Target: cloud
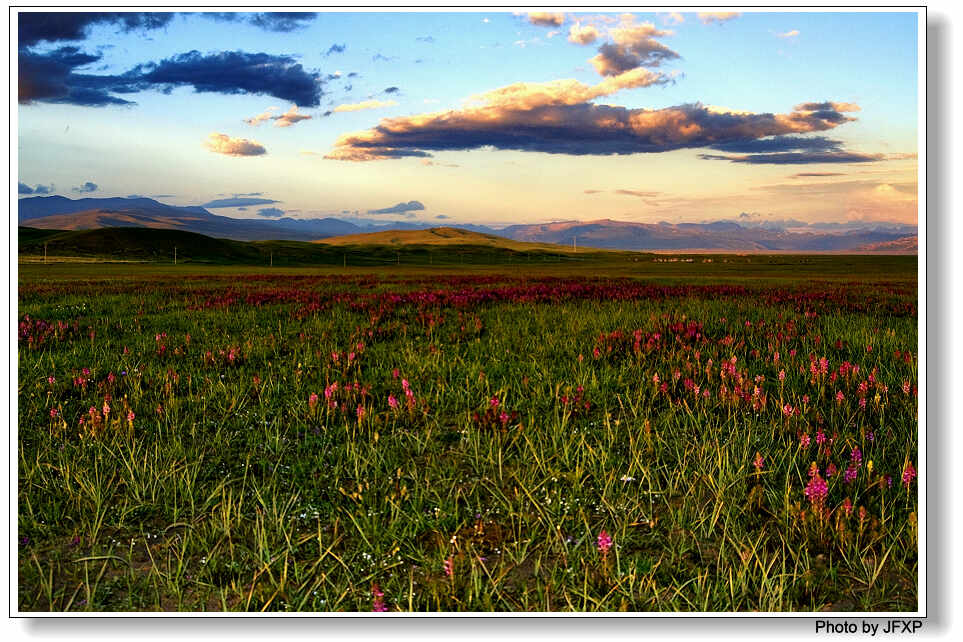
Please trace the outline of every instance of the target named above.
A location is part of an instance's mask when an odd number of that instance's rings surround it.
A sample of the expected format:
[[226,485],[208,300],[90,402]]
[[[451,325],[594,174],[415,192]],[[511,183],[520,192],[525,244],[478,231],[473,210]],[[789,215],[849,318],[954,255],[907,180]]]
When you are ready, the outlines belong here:
[[393,206],[380,209],[368,210],[367,214],[403,214],[408,212],[425,210],[425,206],[420,202],[416,200],[398,203]]
[[427,166],[436,166],[440,167],[457,168],[461,166],[459,164],[451,163],[444,163],[435,161],[425,158],[420,161],[422,165]]
[[660,195],[662,192],[652,191],[644,191],[623,189],[614,190],[616,194],[627,195],[642,198],[654,198]]
[[151,89],[168,93],[177,87],[190,86],[197,92],[269,95],[306,106],[319,106],[321,94],[319,72],[307,72],[290,56],[234,51],[203,55],[197,51],[179,54],[159,62],[139,65],[121,75],[93,75],[76,73],[76,69],[98,62],[102,56],[81,52],[77,47],[62,47],[48,53],[19,52],[19,102],[26,104],[37,102],[65,103],[84,106],[129,105],[134,103],[111,94],[125,95]]
[[600,75],[607,76],[617,75],[638,67],[659,67],[664,61],[680,58],[679,54],[658,41],[654,38],[672,35],[671,31],[658,29],[654,24],[647,22],[635,25],[632,21],[623,21],[621,26],[609,29],[609,35],[614,42],[601,45],[596,56],[589,61]]
[[298,113],[298,108],[296,105],[292,105],[288,111],[278,116],[272,117],[275,122],[275,127],[288,127],[304,120],[312,119],[312,116]]
[[716,23],[720,24],[736,18],[740,16],[741,12],[701,12],[697,14],[698,19],[704,24]]
[[237,138],[233,138],[221,133],[211,133],[203,145],[212,152],[232,156],[236,156],[240,157],[249,156],[257,156],[266,154],[266,149],[259,143],[245,139]]
[[435,41],[434,37],[430,36],[422,36],[416,37],[416,41],[427,43],[434,43]]
[[792,38],[800,35],[800,31],[794,29],[783,33],[776,33],[777,37],[786,39],[787,38]]
[[346,50],[346,44],[332,44],[329,48],[324,55],[327,57],[333,54],[342,53]]
[[734,156],[700,154],[699,157],[704,160],[723,160],[737,163],[760,164],[805,164],[828,163],[853,163],[874,162],[886,160],[886,156],[882,154],[868,154],[840,151],[831,151],[827,152],[791,152]]
[[383,119],[374,129],[342,135],[326,158],[351,161],[368,161],[415,156],[428,157],[431,152],[489,148],[575,155],[598,155],[654,153],[686,148],[699,148],[734,141],[830,130],[853,119],[836,112],[792,112],[787,114],[715,112],[698,103],[651,110],[594,104],[587,101],[624,89],[670,82],[667,76],[638,68],[590,86],[574,80],[562,80],[544,83],[518,83],[476,96],[462,109]]
[[143,31],[156,29],[166,26],[176,14],[165,12],[20,12],[18,16],[18,44],[20,48],[29,47],[44,42],[81,41],[86,38],[91,27],[98,25],[114,25],[124,32]]
[[794,179],[798,178],[819,177],[823,177],[842,176],[846,175],[845,173],[831,172],[803,172],[797,173],[788,177]]
[[396,86],[393,86],[386,88],[383,93],[388,94],[396,93],[400,92],[400,89]]
[[273,218],[281,217],[285,215],[285,211],[278,208],[270,207],[272,208],[262,208],[257,211],[258,216]]
[[255,13],[233,12],[200,12],[196,15],[220,22],[242,22],[269,31],[285,33],[305,28],[318,15],[314,12],[261,12]]
[[62,103],[87,106],[126,105],[134,104],[129,101],[111,95],[107,92],[126,89],[123,80],[110,76],[93,76],[75,73],[76,69],[89,65],[100,60],[101,56],[82,52],[76,47],[69,46],[44,53],[25,51],[18,52],[18,101],[22,104],[31,104],[35,102]]
[[267,108],[264,112],[253,117],[242,120],[247,124],[253,126],[259,126],[261,123],[276,117],[271,111],[278,111],[277,107],[272,106]]
[[218,208],[239,207],[274,204],[280,202],[273,199],[244,197],[244,195],[236,195],[230,198],[216,199],[200,205],[200,207],[209,208]]
[[290,101],[299,105],[314,107],[320,105],[320,73],[307,73],[292,56],[236,51],[204,55],[195,50],[154,63],[139,65],[131,73],[138,74],[137,84],[168,89],[180,86],[192,86],[196,92],[267,95]]
[[604,190],[592,189],[588,189],[584,190],[585,195],[586,194],[595,194],[604,192]]
[[250,15],[248,22],[252,25],[269,31],[287,33],[307,27],[308,24],[316,18],[317,14],[314,12],[261,12]]
[[685,22],[683,14],[676,12],[671,12],[665,15],[664,15],[662,19],[664,24],[670,25],[675,24],[681,24]]
[[91,193],[97,191],[99,188],[99,186],[92,182],[88,181],[77,187],[73,187],[72,190],[73,192],[82,193]]
[[27,195],[34,194],[51,194],[54,190],[54,184],[47,185],[39,184],[33,187],[21,182],[18,182],[18,194],[23,194]]
[[843,112],[847,112],[860,111],[860,107],[856,104],[843,102],[823,101],[825,102],[810,102],[797,105],[794,109],[797,111],[820,112],[830,111]]
[[538,12],[528,12],[528,22],[534,25],[550,27],[559,27],[565,22],[565,15],[562,13]]
[[820,136],[812,137],[779,136],[771,138],[739,140],[710,145],[711,149],[727,152],[740,153],[759,153],[797,151],[801,150],[808,151],[841,151],[841,141],[835,140]]
[[397,56],[386,56],[378,52],[372,58],[372,62],[389,62],[397,58]]
[[568,39],[571,43],[582,45],[587,45],[596,41],[601,35],[599,31],[595,26],[588,24],[583,26],[581,22],[577,22],[570,27]]
[[350,112],[387,107],[393,106],[399,104],[393,100],[384,101],[372,100],[368,100],[359,103],[338,105],[331,110],[333,112]]
[[435,216],[436,219],[444,220],[445,219],[449,219],[451,218],[447,215],[443,214],[440,214]]

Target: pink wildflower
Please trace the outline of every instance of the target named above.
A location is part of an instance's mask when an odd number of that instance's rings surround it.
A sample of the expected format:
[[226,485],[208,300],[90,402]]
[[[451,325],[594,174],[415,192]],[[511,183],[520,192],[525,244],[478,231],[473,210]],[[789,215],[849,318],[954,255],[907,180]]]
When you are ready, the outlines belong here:
[[58,416],[58,410],[55,408],[51,408],[49,412],[51,418],[54,418]]
[[804,433],[800,438],[800,444],[803,448],[807,448],[810,444],[811,441],[809,436],[808,433]]
[[320,397],[315,393],[311,393],[308,400],[309,408],[313,410],[316,406]]
[[388,403],[390,408],[394,409],[398,407],[398,401],[394,396],[389,394],[388,399]]
[[808,483],[804,490],[804,495],[814,504],[821,504],[827,495],[828,493],[828,486],[821,476],[817,473]]
[[762,470],[764,466],[765,458],[761,456],[759,452],[757,452],[753,463],[754,468],[758,472]]
[[904,485],[908,488],[910,484],[917,476],[917,472],[911,463],[907,462],[904,468],[902,476],[902,480]]
[[444,561],[443,566],[444,572],[447,577],[451,577],[453,573],[453,558],[451,556]]
[[373,598],[372,612],[387,612],[388,609],[383,600],[384,595],[377,583],[372,585],[371,593]]
[[612,544],[612,538],[604,528],[599,534],[597,538],[597,547],[599,551],[603,553],[603,555],[606,555]]

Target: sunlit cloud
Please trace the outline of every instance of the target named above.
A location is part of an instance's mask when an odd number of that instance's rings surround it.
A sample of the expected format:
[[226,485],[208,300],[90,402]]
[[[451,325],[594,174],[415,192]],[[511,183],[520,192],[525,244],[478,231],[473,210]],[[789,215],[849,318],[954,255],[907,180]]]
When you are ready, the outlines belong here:
[[584,25],[580,22],[577,22],[570,27],[569,32],[568,40],[574,44],[585,45],[591,44],[597,40],[601,35],[599,31],[595,26],[588,24]]
[[720,24],[734,19],[742,15],[740,12],[701,12],[697,14],[698,19],[704,24],[716,23]]
[[530,12],[528,15],[528,21],[532,24],[541,26],[558,27],[564,23],[565,19],[565,15],[562,13],[536,12]]
[[398,103],[393,100],[384,101],[372,100],[368,100],[359,103],[347,104],[343,104],[335,107],[330,111],[337,112],[351,112],[388,107],[397,105]]
[[776,33],[777,37],[787,39],[796,37],[800,35],[800,31],[794,29],[783,33]]
[[219,133],[211,133],[203,145],[208,149],[213,152],[230,156],[242,157],[247,156],[257,156],[266,154],[266,149],[260,144],[254,141],[240,138],[232,138],[225,134]]

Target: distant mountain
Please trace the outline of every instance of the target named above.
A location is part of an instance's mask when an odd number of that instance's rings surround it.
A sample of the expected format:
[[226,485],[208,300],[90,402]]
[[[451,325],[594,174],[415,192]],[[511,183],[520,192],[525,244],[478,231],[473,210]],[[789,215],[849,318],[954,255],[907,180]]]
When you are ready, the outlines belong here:
[[[520,241],[587,248],[631,250],[700,250],[760,252],[773,251],[807,252],[818,251],[848,251],[855,252],[898,251],[909,243],[900,241],[916,232],[911,226],[872,224],[857,228],[855,223],[806,225],[796,221],[793,227],[782,227],[725,220],[705,223],[639,223],[603,219],[591,221],[567,221],[542,224],[520,224],[498,229],[479,225],[447,223],[447,229],[460,229]],[[19,222],[34,228],[76,230],[116,227],[142,227],[185,231],[234,240],[286,240],[307,241],[376,232],[399,231],[422,231],[432,227],[432,223],[412,222],[386,222],[357,219],[347,221],[336,218],[306,219],[241,219],[216,215],[201,207],[175,207],[147,198],[71,199],[59,196],[23,198],[19,200]],[[890,250],[871,248],[898,241]]]
[[572,221],[544,224],[508,226],[497,233],[518,240],[569,245],[574,241],[578,246],[630,250],[708,250],[755,251],[857,251],[868,244],[890,242],[907,235],[904,230],[864,229],[840,231],[790,231],[757,227],[747,228],[734,222],[690,223],[673,224],[665,222],[654,224],[633,223],[604,219],[590,222]]
[[485,233],[454,227],[435,227],[421,230],[392,230],[333,237],[319,240],[314,243],[332,246],[389,246],[393,247],[434,246],[467,246],[497,248],[518,251],[546,251],[566,254],[572,252],[572,247],[552,244],[518,241],[494,234]]
[[918,253],[918,236],[914,235],[890,241],[868,244],[860,247],[859,250],[869,252],[902,253]]

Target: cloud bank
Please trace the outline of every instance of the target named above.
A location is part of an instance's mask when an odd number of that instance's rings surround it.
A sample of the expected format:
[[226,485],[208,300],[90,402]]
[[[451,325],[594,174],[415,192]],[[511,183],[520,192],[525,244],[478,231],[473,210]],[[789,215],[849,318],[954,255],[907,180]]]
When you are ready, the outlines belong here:
[[420,202],[416,200],[413,200],[408,202],[402,202],[390,207],[379,209],[368,210],[367,214],[402,214],[413,211],[420,211],[425,209],[425,206]]

